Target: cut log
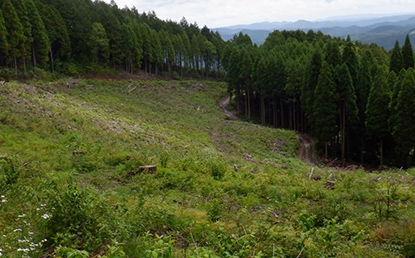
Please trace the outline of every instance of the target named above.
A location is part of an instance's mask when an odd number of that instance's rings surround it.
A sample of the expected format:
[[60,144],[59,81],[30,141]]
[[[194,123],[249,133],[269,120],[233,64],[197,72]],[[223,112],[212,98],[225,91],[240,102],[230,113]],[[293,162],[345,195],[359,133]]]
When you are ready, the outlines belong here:
[[72,154],[74,156],[83,156],[87,154],[87,151],[73,151]]
[[144,166],[140,166],[139,168],[139,172],[144,173],[153,173],[157,171],[157,166],[155,165],[146,165]]

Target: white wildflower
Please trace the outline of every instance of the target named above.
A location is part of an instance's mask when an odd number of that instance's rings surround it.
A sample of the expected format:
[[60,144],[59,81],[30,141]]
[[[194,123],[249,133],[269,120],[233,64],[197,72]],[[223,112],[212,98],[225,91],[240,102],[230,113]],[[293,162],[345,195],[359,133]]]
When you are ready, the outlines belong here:
[[48,219],[52,216],[48,214],[43,214],[41,217],[46,220],[47,219]]
[[26,214],[21,214],[23,215],[18,215],[19,219],[20,218],[26,217]]
[[33,235],[35,233],[33,232],[29,232],[28,231],[29,235]]
[[18,228],[16,229],[14,229],[13,232],[19,232],[20,231],[21,233],[22,229]]
[[9,202],[8,201],[7,199],[3,199],[2,202],[3,203]]
[[41,204],[41,207],[45,207],[47,205],[45,204]]
[[1,195],[0,198],[5,198],[5,195]]

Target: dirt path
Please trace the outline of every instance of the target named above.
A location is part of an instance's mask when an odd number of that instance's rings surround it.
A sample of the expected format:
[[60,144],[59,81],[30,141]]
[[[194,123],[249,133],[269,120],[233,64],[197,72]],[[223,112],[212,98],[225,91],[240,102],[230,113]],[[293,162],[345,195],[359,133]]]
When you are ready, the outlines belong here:
[[297,133],[297,136],[300,142],[300,147],[298,152],[298,156],[302,161],[310,163],[314,163],[316,160],[314,149],[314,146],[313,139],[309,136],[302,134]]
[[[300,149],[299,147],[298,155],[299,159],[305,162],[312,163],[316,162],[316,158],[315,156],[313,139],[309,136],[303,134],[297,133],[297,136],[300,142]],[[227,118],[227,119],[237,121],[243,121],[228,109],[230,102],[230,96],[226,96],[226,97],[222,99],[219,103],[219,107],[223,110]]]
[[240,121],[242,120],[238,117],[228,109],[228,107],[230,103],[230,96],[226,96],[226,97],[222,99],[219,103],[219,107],[223,110],[227,118],[227,119],[236,121]]

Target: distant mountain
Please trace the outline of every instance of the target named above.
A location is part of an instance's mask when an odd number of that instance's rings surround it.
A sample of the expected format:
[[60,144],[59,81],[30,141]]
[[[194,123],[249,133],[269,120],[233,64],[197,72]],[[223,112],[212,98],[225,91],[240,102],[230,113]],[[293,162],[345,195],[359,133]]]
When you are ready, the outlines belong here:
[[[333,37],[345,37],[349,34],[352,40],[357,40],[363,43],[374,43],[390,51],[397,39],[402,45],[406,35],[415,31],[415,14],[406,14],[404,15],[398,15],[378,17],[373,17],[366,18],[358,16],[338,17],[334,17],[329,20],[312,21],[300,20],[293,22],[265,22],[243,25],[236,25],[227,27],[212,29],[219,32],[224,40],[228,40],[240,32],[249,35],[254,43],[262,44],[270,33],[275,30],[300,30],[307,31],[309,30],[320,31]],[[412,41],[414,42],[413,46],[415,47],[415,32],[410,35]]]

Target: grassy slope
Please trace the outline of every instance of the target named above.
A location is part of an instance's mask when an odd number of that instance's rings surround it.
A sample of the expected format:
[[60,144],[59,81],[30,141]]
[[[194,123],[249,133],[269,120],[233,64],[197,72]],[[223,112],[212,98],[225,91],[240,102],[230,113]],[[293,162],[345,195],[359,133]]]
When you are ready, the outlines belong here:
[[[404,173],[367,174],[362,171],[348,172],[315,169],[311,178],[311,167],[296,159],[297,139],[293,132],[264,127],[243,122],[227,120],[217,104],[226,93],[224,84],[211,82],[119,81],[91,81],[20,84],[13,82],[0,88],[0,147],[1,163],[0,178],[1,190],[7,200],[0,208],[0,233],[5,236],[4,245],[0,247],[11,255],[26,244],[15,240],[26,237],[36,243],[45,238],[50,251],[65,253],[65,248],[86,250],[92,254],[118,252],[134,257],[150,255],[197,256],[208,255],[252,257],[256,256],[323,256],[338,255],[351,256],[370,255],[374,256],[408,254],[415,242],[412,236],[415,230],[412,219],[414,194],[411,170]],[[159,170],[153,174],[135,174],[139,165],[157,164]],[[25,213],[31,225],[18,234],[12,230],[24,224],[18,215]],[[39,248],[30,254],[34,256],[45,251]],[[52,215],[51,219],[39,218],[43,213]],[[336,183],[333,187],[326,184],[327,179]],[[17,181],[10,180],[13,174],[18,174]],[[29,230],[36,231],[28,237]]]

